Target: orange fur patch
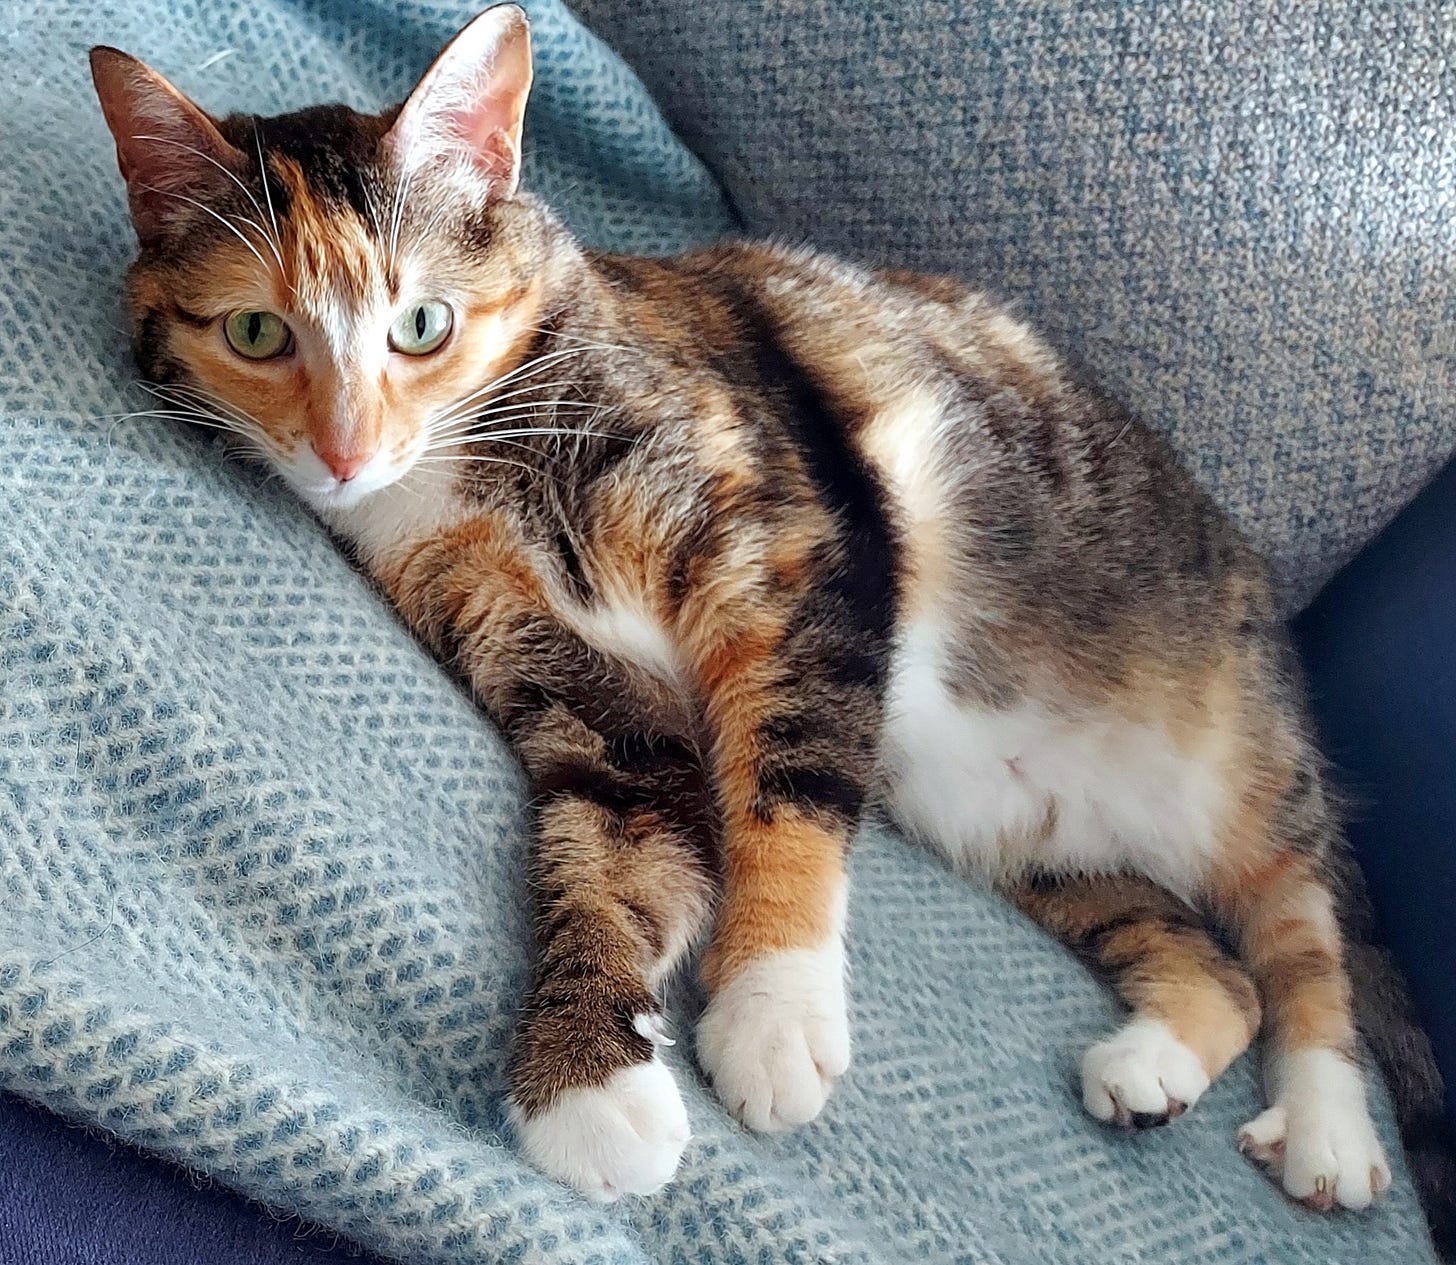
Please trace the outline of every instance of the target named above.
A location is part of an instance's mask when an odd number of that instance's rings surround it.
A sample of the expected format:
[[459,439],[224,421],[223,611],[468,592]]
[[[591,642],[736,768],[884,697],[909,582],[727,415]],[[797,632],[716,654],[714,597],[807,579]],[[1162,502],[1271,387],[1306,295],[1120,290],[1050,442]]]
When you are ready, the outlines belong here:
[[832,933],[833,908],[844,883],[844,838],[793,810],[784,809],[773,822],[731,829],[725,845],[724,902],[702,972],[711,990],[719,988],[760,957],[777,951],[821,947]]

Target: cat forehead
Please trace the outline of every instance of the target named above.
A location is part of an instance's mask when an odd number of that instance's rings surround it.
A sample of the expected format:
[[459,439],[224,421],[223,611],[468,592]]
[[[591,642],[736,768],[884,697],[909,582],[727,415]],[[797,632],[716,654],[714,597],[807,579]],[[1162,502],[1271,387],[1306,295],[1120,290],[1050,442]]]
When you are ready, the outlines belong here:
[[396,110],[380,115],[363,115],[343,105],[325,105],[271,117],[231,115],[218,122],[218,130],[243,156],[264,158],[271,169],[284,162],[315,201],[333,208],[348,208],[365,215],[383,188],[393,184],[392,172],[382,153],[383,142]]
[[452,243],[445,229],[451,207],[449,193],[427,180],[398,180],[385,168],[356,152],[357,165],[347,167],[330,151],[301,155],[295,147],[263,143],[261,128],[256,153],[268,176],[251,191],[237,186],[222,213],[236,231],[218,219],[206,225],[212,246],[230,260],[229,272],[246,286],[277,290],[276,303],[321,322],[338,320],[342,314],[364,317],[435,275],[452,273]]
[[274,155],[268,164],[289,189],[288,206],[280,242],[284,282],[295,304],[305,309],[338,308],[358,309],[377,301],[381,294],[399,288],[398,221],[400,208],[384,198],[366,201],[363,211],[353,205],[318,196],[293,158]]

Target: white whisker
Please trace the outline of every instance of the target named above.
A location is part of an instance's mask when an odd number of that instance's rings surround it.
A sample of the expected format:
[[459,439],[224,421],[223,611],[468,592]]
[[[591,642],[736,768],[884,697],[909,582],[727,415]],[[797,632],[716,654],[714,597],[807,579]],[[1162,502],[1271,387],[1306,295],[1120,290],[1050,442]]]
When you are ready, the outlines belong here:
[[241,408],[202,388],[182,383],[155,383],[139,382],[142,388],[173,408],[162,410],[149,410],[150,415],[175,417],[195,425],[224,430],[248,440],[266,452],[281,456],[281,451],[258,419]]
[[[450,428],[427,433],[426,442],[431,450],[518,433],[520,427],[535,433],[555,433],[562,429],[556,424],[546,424],[547,419],[532,411],[514,413],[482,421],[478,419],[465,420]],[[589,422],[595,419],[595,413],[584,419]],[[506,430],[507,425],[518,429]]]
[[199,201],[182,194],[152,186],[141,186],[149,191],[176,198],[196,207],[212,217],[225,227],[253,254],[265,271],[269,271],[269,265],[256,248],[230,220]]
[[609,344],[596,341],[583,336],[545,326],[530,326],[530,330],[549,336],[569,339],[582,345],[580,350],[594,350],[628,352],[638,350],[627,345]]
[[530,437],[556,437],[565,436],[592,437],[605,439],[620,438],[635,444],[635,438],[614,435],[608,432],[558,427],[532,427],[497,432],[493,431],[471,432],[451,437],[446,441],[429,445],[420,451],[431,452],[474,444],[491,443]]
[[[580,411],[599,409],[601,406],[585,400],[554,400],[525,401],[511,405],[496,404],[492,407],[469,407],[462,409],[457,407],[430,419],[426,429],[433,432],[449,424],[464,420],[471,424],[510,412],[527,415],[549,407],[560,407]],[[517,390],[498,398],[501,402],[526,392]],[[546,383],[526,390],[542,390],[562,384],[556,383]]]
[[[435,433],[461,424],[472,425],[488,419],[512,416],[530,416],[540,412],[544,405],[527,399],[513,402],[500,402],[467,400],[450,406],[426,419],[424,427],[428,433]],[[568,406],[574,411],[594,407],[586,401],[568,401]]]
[[376,239],[383,245],[384,241],[384,232],[379,217],[378,207],[372,187],[366,187],[366,201],[371,221],[374,227]]
[[[209,163],[230,179],[247,197],[261,220],[263,210],[256,198],[239,177],[220,162],[200,149],[172,138],[153,135],[137,135],[133,139],[171,145],[191,153]],[[242,216],[244,223],[255,229],[272,252],[281,271],[283,264],[276,237],[271,237],[261,223]],[[274,220],[274,232],[276,236],[278,226]]]
[[[441,417],[455,413],[504,386],[511,385],[514,378],[517,389],[511,392],[494,396],[491,402],[497,403],[529,392],[576,385],[571,379],[559,379],[524,387],[519,384],[545,368],[547,358],[543,357],[530,363],[533,372],[522,376],[520,369],[489,383],[450,405],[437,416]],[[585,398],[573,401],[560,401],[560,403],[571,403],[590,404]]]
[[[195,403],[188,402],[200,400],[204,403],[221,409],[242,426],[265,434],[265,428],[260,420],[241,408],[205,389],[190,386],[186,384],[154,384],[142,383],[143,388],[166,402],[180,404],[184,407],[196,407]],[[175,396],[182,396],[181,400],[174,399]]]
[[117,415],[99,415],[103,418],[114,419],[113,424],[108,430],[108,443],[116,427],[126,421],[147,418],[182,421],[189,426],[223,432],[232,437],[243,441],[259,454],[265,456],[272,455],[271,446],[265,436],[245,430],[225,420],[194,412],[178,410],[139,410],[134,412]]
[[259,174],[268,208],[269,219],[273,229],[275,243],[275,252],[278,256],[280,271],[287,277],[281,256],[281,236],[269,187],[267,168],[261,144],[260,132],[256,120],[253,126],[259,166]]
[[504,458],[489,457],[483,455],[463,456],[424,456],[417,459],[416,465],[471,462],[512,466],[532,474],[550,478],[549,474],[538,467]]
[[389,265],[393,271],[397,254],[398,240],[404,214],[405,204],[413,175],[413,167],[406,162],[404,180],[398,185],[391,227],[391,236],[388,253]]
[[501,376],[485,384],[452,406],[456,408],[493,390],[508,384],[524,375],[533,374],[543,369],[549,364],[571,355],[581,354],[591,348],[570,348],[536,357],[524,363],[509,373]]

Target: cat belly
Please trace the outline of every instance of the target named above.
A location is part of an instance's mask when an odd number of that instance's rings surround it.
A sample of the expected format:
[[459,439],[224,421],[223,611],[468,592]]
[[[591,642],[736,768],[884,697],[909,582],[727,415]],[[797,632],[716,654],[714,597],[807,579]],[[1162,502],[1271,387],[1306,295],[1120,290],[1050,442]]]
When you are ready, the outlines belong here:
[[1000,710],[983,709],[955,698],[944,682],[943,630],[924,620],[902,634],[892,669],[881,758],[881,798],[900,825],[959,865],[1006,879],[1032,867],[1064,872],[1136,871],[1187,895],[1197,884],[1217,846],[1217,824],[1224,797],[1223,779],[1210,763],[1178,751],[1164,730],[1107,712],[1060,714],[1032,698]]

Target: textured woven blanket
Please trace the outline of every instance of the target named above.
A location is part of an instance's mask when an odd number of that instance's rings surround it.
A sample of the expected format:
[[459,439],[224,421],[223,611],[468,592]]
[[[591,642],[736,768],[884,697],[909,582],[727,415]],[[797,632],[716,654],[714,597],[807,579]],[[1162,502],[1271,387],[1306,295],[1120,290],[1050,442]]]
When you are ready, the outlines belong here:
[[[262,0],[223,6],[144,0],[112,6],[10,1],[0,25],[0,332],[0,1085],[412,1265],[526,1261],[919,1261],[1053,1265],[1130,1262],[1415,1265],[1431,1260],[1406,1177],[1372,1215],[1323,1219],[1289,1205],[1234,1153],[1233,1130],[1256,1110],[1255,1074],[1245,1059],[1177,1126],[1138,1138],[1112,1134],[1083,1117],[1072,1086],[1077,1054],[1114,1016],[1107,996],[1069,956],[1003,907],[882,832],[867,830],[856,856],[851,960],[858,1061],[820,1124],[791,1137],[753,1138],[734,1126],[702,1087],[692,1065],[693,988],[673,998],[679,1067],[696,1136],[679,1181],[657,1199],[606,1209],[584,1203],[519,1163],[504,1132],[503,1069],[526,970],[521,782],[498,737],[278,483],[224,462],[210,440],[155,419],[116,417],[139,404],[119,322],[120,272],[132,249],[110,147],[86,80],[85,47],[103,40],[142,54],[211,106],[273,109],[331,97],[371,107],[400,96],[467,11],[461,4]],[[632,74],[551,0],[533,4],[540,69],[529,176],[591,240],[633,249],[668,249],[731,227],[715,185],[670,135]]]

